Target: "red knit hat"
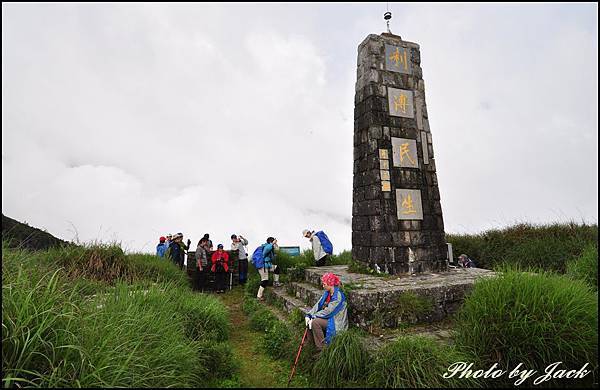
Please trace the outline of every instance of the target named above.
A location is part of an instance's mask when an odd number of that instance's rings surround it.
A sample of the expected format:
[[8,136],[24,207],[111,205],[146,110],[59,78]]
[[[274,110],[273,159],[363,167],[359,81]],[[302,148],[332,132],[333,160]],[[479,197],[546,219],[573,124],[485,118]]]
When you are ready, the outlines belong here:
[[166,240],[166,238],[161,236],[159,239],[160,242],[165,242]]
[[332,273],[325,273],[322,277],[321,279],[324,284],[331,286],[338,286],[340,283],[340,278],[336,275]]

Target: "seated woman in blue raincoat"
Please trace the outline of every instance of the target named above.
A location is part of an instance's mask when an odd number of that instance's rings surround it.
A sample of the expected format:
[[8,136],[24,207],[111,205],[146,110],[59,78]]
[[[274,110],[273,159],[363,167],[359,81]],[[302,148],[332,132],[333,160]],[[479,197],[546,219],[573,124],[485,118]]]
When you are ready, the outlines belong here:
[[333,337],[338,333],[348,329],[347,304],[346,297],[339,288],[340,281],[339,277],[332,273],[325,273],[321,279],[325,292],[321,298],[307,314],[305,318],[306,324],[312,332],[313,339],[316,347],[319,352],[323,350],[323,343],[330,344]]

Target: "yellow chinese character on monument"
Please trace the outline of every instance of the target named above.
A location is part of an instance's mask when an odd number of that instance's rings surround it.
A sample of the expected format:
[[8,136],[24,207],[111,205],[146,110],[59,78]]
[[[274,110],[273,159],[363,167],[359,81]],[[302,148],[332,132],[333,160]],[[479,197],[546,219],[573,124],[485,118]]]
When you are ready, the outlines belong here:
[[397,111],[402,111],[402,113],[406,113],[407,107],[407,98],[404,94],[400,94],[398,97],[394,96],[394,110]]
[[402,205],[402,214],[415,214],[417,213],[415,209],[414,208],[412,198],[410,194],[407,194],[404,198],[401,205]]
[[415,161],[411,158],[409,147],[409,143],[404,143],[400,145],[400,161],[402,164],[405,155],[407,158],[411,163],[414,167],[416,165]]
[[389,58],[390,60],[395,62],[397,67],[399,66],[399,63],[403,65],[405,70],[408,70],[407,59],[406,50],[403,50],[403,55],[400,54],[399,49],[400,48],[396,48],[396,50]]

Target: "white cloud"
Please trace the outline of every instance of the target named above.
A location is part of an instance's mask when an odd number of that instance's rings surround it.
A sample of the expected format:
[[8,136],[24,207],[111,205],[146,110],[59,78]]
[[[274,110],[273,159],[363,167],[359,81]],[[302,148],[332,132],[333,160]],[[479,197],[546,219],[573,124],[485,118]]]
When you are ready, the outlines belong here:
[[[81,240],[120,240],[127,249],[152,251],[159,235],[181,231],[195,242],[207,231],[216,242],[228,243],[231,232],[246,234],[254,246],[273,234],[284,245],[308,245],[299,233],[306,227],[326,229],[336,249],[349,249],[351,225],[353,105],[357,46],[367,34],[384,31],[380,16],[365,5],[140,5],[3,5],[3,68],[2,197],[4,214],[44,228],[62,238],[73,239],[74,225]],[[427,99],[447,232],[475,231],[520,219],[540,222],[579,217],[597,221],[597,17],[586,15],[587,6],[468,6],[394,6],[392,30],[421,45]]]

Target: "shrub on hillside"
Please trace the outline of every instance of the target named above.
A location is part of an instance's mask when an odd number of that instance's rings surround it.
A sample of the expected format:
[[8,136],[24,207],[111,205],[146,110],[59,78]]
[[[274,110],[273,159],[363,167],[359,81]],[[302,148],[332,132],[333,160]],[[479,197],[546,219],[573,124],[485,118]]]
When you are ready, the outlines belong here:
[[447,379],[442,377],[450,365],[456,362],[470,362],[474,359],[459,352],[455,348],[439,344],[429,337],[417,336],[403,336],[384,346],[375,352],[372,363],[368,368],[368,382],[371,386],[381,388],[436,388],[459,387],[478,387],[478,382],[474,379],[452,377]]
[[[598,311],[597,294],[582,282],[570,280],[566,277],[552,274],[535,274],[507,270],[499,276],[477,282],[457,316],[455,340],[457,344],[465,347],[481,360],[481,365],[489,367],[497,361],[503,369],[512,369],[521,363],[526,367],[542,372],[550,363],[561,361],[568,365],[570,369],[579,369],[586,363],[596,366],[598,347]],[[593,376],[589,375],[587,379],[591,380]]]
[[294,308],[288,317],[288,322],[292,325],[296,327],[302,326],[302,328],[304,328],[305,322],[305,315],[300,309],[296,308]]
[[277,319],[268,329],[261,339],[261,344],[262,350],[272,357],[278,359],[290,357],[292,349],[291,342],[292,335],[287,325]]
[[[187,276],[172,263],[156,256],[144,254],[136,254],[126,255],[120,247],[114,244],[87,244],[89,245],[56,247],[43,251],[37,251],[32,253],[15,250],[6,250],[9,258],[18,257],[24,258],[27,262],[19,261],[24,267],[35,268],[41,268],[47,271],[63,268],[65,273],[69,279],[78,281],[82,279],[101,282],[113,285],[119,281],[130,283],[144,281],[151,283],[175,283],[182,286],[187,286],[188,280]],[[3,248],[8,247],[3,242]]]
[[[231,343],[225,342],[202,341],[200,344],[197,355],[198,355],[200,359],[199,370],[207,369],[206,379],[211,380],[217,380],[221,381],[229,378],[233,378],[235,374],[239,369],[240,363],[235,356]],[[200,383],[198,387],[205,387],[207,383]]]
[[595,290],[598,290],[598,250],[596,246],[590,245],[584,251],[580,257],[567,263],[567,269],[566,273],[570,278],[575,279],[582,280]]
[[330,345],[326,346],[314,365],[313,374],[314,380],[322,386],[329,387],[338,387],[343,384],[355,384],[363,380],[367,372],[366,368],[369,362],[369,355],[365,346],[363,337],[358,329],[350,329],[339,334],[334,337]]
[[250,327],[255,330],[260,331],[266,331],[274,322],[278,320],[273,313],[272,313],[267,309],[263,308],[250,315],[249,320],[250,318]]
[[345,265],[349,264],[352,260],[352,256],[351,251],[347,250],[344,251],[339,253],[339,254],[330,256],[331,265]]
[[260,277],[258,271],[249,262],[248,269],[248,277],[245,285],[244,286],[244,290],[245,296],[252,297],[256,297],[260,284]]
[[242,311],[248,316],[249,316],[255,312],[263,308],[261,304],[253,297],[246,296],[243,298],[242,305]]
[[[201,340],[224,341],[228,339],[230,327],[229,316],[228,312],[224,305],[215,297],[203,294],[195,294],[192,298],[179,300],[177,310],[183,317],[187,334],[190,339],[197,340]],[[182,288],[181,291],[182,295],[189,296],[188,291]]]
[[457,255],[465,253],[477,261],[477,267],[493,269],[499,266],[506,265],[518,266],[522,268],[532,268],[555,271],[564,273],[566,268],[566,262],[575,257],[580,256],[588,245],[593,245],[597,247],[598,237],[598,227],[596,223],[592,225],[568,223],[559,223],[548,225],[535,225],[523,223],[501,229],[493,229],[477,235],[457,235],[447,234],[445,239],[453,245],[453,252]]

